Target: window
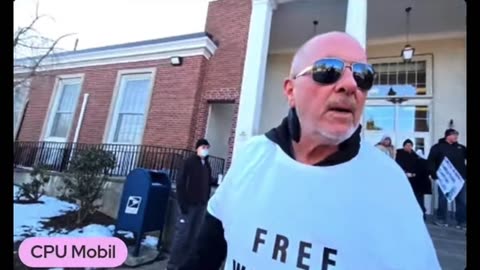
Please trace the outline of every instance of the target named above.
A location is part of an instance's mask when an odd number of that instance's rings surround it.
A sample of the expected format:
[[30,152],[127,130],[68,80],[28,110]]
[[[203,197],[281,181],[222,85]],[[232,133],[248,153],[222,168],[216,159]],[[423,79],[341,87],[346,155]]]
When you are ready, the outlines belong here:
[[20,128],[21,123],[27,102],[28,102],[29,87],[29,83],[30,82],[26,81],[14,87],[14,141]]
[[144,73],[142,74],[129,74],[121,75],[120,79],[119,88],[115,105],[114,113],[112,117],[112,124],[109,133],[108,141],[111,143],[126,144],[141,144],[143,133],[152,85],[152,73]]
[[402,132],[429,132],[430,128],[429,127],[430,111],[429,106],[421,106],[407,105],[405,106],[399,106],[398,111],[398,130]]
[[368,93],[368,97],[362,120],[363,127],[362,131],[364,140],[375,144],[385,135],[390,136],[394,145],[401,148],[402,144],[405,139],[410,139],[415,142],[415,147],[424,149],[427,154],[430,147],[432,126],[431,117],[431,106],[433,94],[433,85],[432,81],[433,77],[433,55],[418,55],[414,57],[413,61],[405,62],[399,57],[370,59],[369,61],[374,67],[377,73],[374,85]]
[[374,87],[368,92],[368,97],[382,97],[393,96],[410,97],[431,95],[427,85],[430,78],[427,77],[427,67],[431,63],[426,60],[419,59],[418,61],[406,62],[401,61],[384,63],[373,63],[373,66],[377,73],[376,79],[374,82]]
[[60,78],[58,82],[58,88],[52,108],[46,135],[47,140],[61,141],[64,142],[67,140],[72,124],[74,115],[81,89],[81,79],[77,78],[73,79]]

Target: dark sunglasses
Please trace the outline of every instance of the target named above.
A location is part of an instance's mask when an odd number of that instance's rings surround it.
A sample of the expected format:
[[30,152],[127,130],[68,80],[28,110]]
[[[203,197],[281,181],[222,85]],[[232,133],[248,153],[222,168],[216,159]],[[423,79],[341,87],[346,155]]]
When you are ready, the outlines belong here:
[[366,91],[370,90],[373,85],[374,80],[376,76],[374,69],[371,65],[363,63],[353,63],[347,66],[343,60],[334,58],[325,58],[316,61],[313,65],[306,68],[293,77],[295,79],[299,77],[307,74],[311,74],[314,81],[321,84],[332,84],[338,81],[341,77],[345,68],[347,67],[351,69],[353,74],[354,79],[361,90]]

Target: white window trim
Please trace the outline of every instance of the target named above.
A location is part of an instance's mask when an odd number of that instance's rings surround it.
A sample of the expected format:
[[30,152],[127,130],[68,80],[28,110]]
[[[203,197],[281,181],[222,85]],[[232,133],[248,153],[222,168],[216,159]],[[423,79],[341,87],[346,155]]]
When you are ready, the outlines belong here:
[[[46,115],[44,121],[40,138],[44,141],[48,140],[53,142],[57,140],[63,142],[63,140],[52,137],[48,137],[48,133],[51,128],[52,123],[53,125],[54,110],[57,106],[60,97],[58,96],[59,90],[60,92],[59,86],[61,86],[61,80],[79,79],[80,91],[79,97],[80,97],[83,89],[84,75],[83,73],[81,74],[75,74],[61,75],[57,76],[49,103]],[[68,142],[73,125],[73,123],[75,120],[75,115],[79,105],[78,98],[74,110],[72,121],[69,128],[67,132],[67,136],[66,141]]]
[[[433,54],[422,54],[420,55],[414,55],[412,61],[426,61],[426,85],[427,91],[426,95],[420,96],[401,96],[409,99],[429,99],[433,98],[434,94],[433,75]],[[401,57],[377,57],[368,59],[368,63],[373,64],[381,64],[396,63],[404,61]],[[382,99],[386,99],[389,97],[367,97],[368,100]]]
[[113,131],[111,131],[115,124],[115,121],[118,108],[116,108],[117,100],[121,97],[120,88],[122,76],[127,75],[143,74],[150,73],[150,81],[148,97],[147,102],[144,113],[145,119],[142,129],[139,141],[133,144],[141,145],[143,141],[143,137],[145,133],[145,129],[148,121],[148,113],[150,109],[150,106],[153,93],[154,83],[155,85],[156,68],[145,68],[143,69],[134,69],[120,70],[118,71],[113,93],[110,105],[109,112],[107,119],[106,127],[104,131],[103,139],[103,143],[110,144],[118,144],[120,145],[124,143],[118,143],[112,142],[113,135]]
[[[62,55],[58,56],[54,55],[43,60],[41,66],[37,71],[43,71],[105,65],[111,64],[128,63],[166,59],[176,56],[183,57],[202,56],[209,60],[214,54],[217,49],[217,45],[207,36],[199,37],[153,44],[139,45],[117,48],[98,48],[98,50],[88,51],[79,51],[74,54]],[[19,68],[14,70],[14,74],[21,74],[29,72],[24,68]],[[17,59],[16,62],[20,65],[26,62],[28,63],[29,59]]]
[[[20,111],[19,119],[18,123],[14,123],[14,141],[15,141],[18,135],[18,133],[20,129],[23,117],[24,117],[26,107],[29,101],[30,91],[31,83],[31,79],[28,79],[24,81],[25,86],[26,84],[27,91],[27,95],[25,100]],[[17,82],[24,80],[22,79],[14,79],[14,83]],[[15,98],[15,92],[14,94],[14,100]]]
[[[414,131],[413,133],[429,133],[428,138],[427,138],[431,144],[427,146],[427,153],[434,143],[433,139],[433,133],[434,129],[433,125],[434,105],[432,99],[410,99],[403,103],[395,106],[426,106],[429,108],[429,113],[428,120],[430,124],[428,132],[418,132]],[[396,105],[389,102],[384,98],[382,99],[373,99],[367,101],[366,106],[394,106]],[[363,125],[361,133],[361,138],[364,139],[366,130]],[[364,115],[363,112],[361,118],[360,123],[364,123]]]

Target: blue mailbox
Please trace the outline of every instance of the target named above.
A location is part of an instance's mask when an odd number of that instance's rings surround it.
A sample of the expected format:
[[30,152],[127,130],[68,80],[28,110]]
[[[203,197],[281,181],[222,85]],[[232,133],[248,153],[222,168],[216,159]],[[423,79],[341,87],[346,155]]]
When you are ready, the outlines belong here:
[[168,176],[165,172],[138,168],[131,171],[128,175],[124,186],[117,218],[116,231],[122,230],[133,232],[135,237],[135,245],[134,256],[138,256],[141,243],[144,233],[154,231],[161,231],[161,235],[163,231],[169,197],[171,189],[171,183]]

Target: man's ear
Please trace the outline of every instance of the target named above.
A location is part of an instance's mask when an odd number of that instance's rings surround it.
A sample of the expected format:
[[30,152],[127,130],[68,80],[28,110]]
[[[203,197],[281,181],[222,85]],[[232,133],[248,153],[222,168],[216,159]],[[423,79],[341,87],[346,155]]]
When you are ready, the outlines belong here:
[[294,90],[294,81],[290,78],[286,78],[284,82],[284,93],[287,98],[287,101],[290,108],[291,108],[295,107]]

